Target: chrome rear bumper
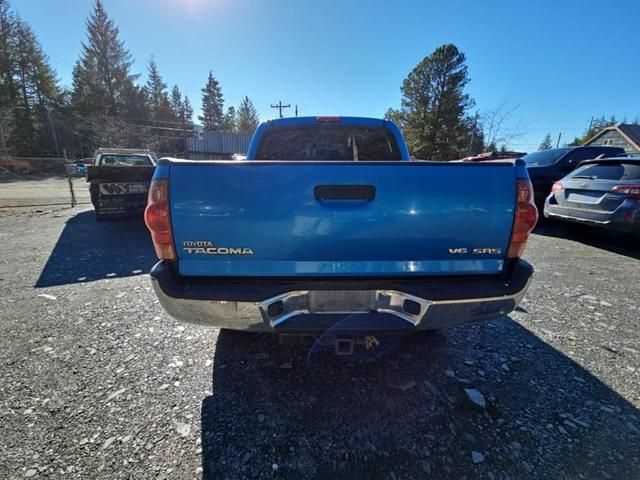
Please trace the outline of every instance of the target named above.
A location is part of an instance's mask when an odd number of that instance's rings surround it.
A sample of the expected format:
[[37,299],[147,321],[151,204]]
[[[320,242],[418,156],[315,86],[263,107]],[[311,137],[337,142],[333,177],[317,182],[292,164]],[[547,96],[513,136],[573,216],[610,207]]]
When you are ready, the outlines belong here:
[[[430,299],[395,290],[377,289],[355,290],[292,290],[259,301],[211,300],[204,298],[180,298],[163,286],[158,273],[151,275],[154,290],[162,306],[172,317],[187,322],[229,329],[260,332],[278,332],[294,328],[298,320],[305,316],[305,325],[309,326],[313,316],[324,317],[331,316],[342,317],[351,315],[380,314],[393,317],[405,328],[420,330],[440,329],[468,322],[489,320],[508,314],[515,309],[526,293],[530,282],[532,269],[529,265],[529,274],[515,287],[503,295],[457,299]],[[373,330],[376,325],[369,325]]]

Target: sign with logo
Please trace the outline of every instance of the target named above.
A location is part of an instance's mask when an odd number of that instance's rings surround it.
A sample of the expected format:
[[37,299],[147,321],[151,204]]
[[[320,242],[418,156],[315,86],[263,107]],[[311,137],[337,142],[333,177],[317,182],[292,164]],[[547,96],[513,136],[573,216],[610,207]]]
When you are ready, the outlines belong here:
[[99,186],[99,190],[101,195],[115,195],[138,194],[145,194],[148,189],[148,185],[145,183],[100,183]]

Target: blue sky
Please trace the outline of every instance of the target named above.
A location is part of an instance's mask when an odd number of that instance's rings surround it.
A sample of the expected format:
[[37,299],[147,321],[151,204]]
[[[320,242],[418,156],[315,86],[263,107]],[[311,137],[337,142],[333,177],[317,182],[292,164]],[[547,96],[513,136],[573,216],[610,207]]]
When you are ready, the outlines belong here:
[[[593,114],[633,118],[640,114],[640,63],[639,48],[640,3],[636,0],[602,1],[449,0],[445,1],[321,0],[103,0],[107,10],[118,26],[122,37],[135,59],[134,70],[146,76],[146,64],[153,54],[166,83],[179,85],[199,110],[200,90],[210,69],[220,82],[227,104],[237,105],[243,95],[251,96],[263,120],[277,115],[268,105],[281,101],[299,105],[301,115],[327,115],[382,116],[387,108],[399,106],[401,82],[418,62],[443,43],[454,42],[467,56],[471,81],[467,89],[482,112],[503,106],[513,111],[507,127],[523,134],[511,142],[513,149],[534,150],[547,132],[569,139],[583,131]],[[92,9],[93,0],[10,0],[11,5],[34,29],[64,85],[71,85],[71,72],[85,36],[85,19]]]

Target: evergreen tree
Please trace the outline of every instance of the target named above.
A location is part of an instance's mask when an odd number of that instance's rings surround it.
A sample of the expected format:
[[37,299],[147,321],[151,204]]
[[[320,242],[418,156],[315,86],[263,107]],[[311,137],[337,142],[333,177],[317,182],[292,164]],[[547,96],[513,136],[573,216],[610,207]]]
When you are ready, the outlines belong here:
[[60,107],[61,93],[58,87],[56,75],[31,28],[14,13],[10,9],[7,0],[0,0],[0,116],[0,151],[5,154],[13,152],[33,154],[44,153],[56,153],[58,149],[51,115]]
[[193,122],[193,109],[189,100],[188,96],[185,95],[183,105],[183,116],[181,119],[182,125],[181,129],[192,131],[194,127]]
[[223,123],[223,97],[219,83],[213,76],[210,70],[206,85],[202,89],[202,115],[197,118],[201,121],[205,131],[217,131],[221,130]]
[[6,111],[15,106],[16,90],[13,79],[13,75],[15,66],[15,47],[14,34],[16,19],[8,4],[8,0],[0,0],[0,108],[6,109]]
[[169,100],[166,91],[167,86],[163,81],[161,76],[158,70],[157,65],[152,58],[148,66],[148,79],[146,85],[146,90],[148,98],[148,103],[150,115],[150,118],[155,121],[166,120],[169,115]]
[[13,114],[13,110],[5,105],[0,105],[0,156],[7,155],[13,151],[13,145],[11,142],[11,138],[15,124]]
[[229,106],[225,115],[223,119],[223,124],[222,129],[226,132],[235,133],[237,129],[237,118],[235,107]]
[[390,108],[388,108],[384,115],[384,119],[387,120],[391,121],[399,125],[402,123],[401,112],[397,110]]
[[542,142],[539,146],[538,151],[548,150],[549,149],[553,148],[551,134],[547,133]]
[[124,93],[138,76],[130,73],[132,61],[131,55],[119,38],[119,30],[108,16],[100,0],[96,0],[93,12],[87,22],[87,30],[88,42],[82,44],[82,53],[73,71],[73,99],[78,110],[90,113],[103,113],[116,116],[122,109],[124,104]]
[[607,127],[615,125],[618,123],[615,115],[610,116],[608,120],[603,114],[602,116],[598,117],[593,117],[589,123],[589,127],[586,128],[583,133],[580,137],[575,137],[573,141],[569,145],[575,146],[580,145],[584,143],[603,129]]
[[[145,87],[141,87],[132,83],[125,88],[124,93],[125,102],[124,103],[124,109],[121,113],[122,118],[127,119],[127,122],[138,125],[144,122],[149,116],[147,103],[148,99],[148,94]],[[130,127],[123,130],[124,136],[120,141],[121,144],[129,148],[152,148],[150,139],[153,140],[153,130],[142,127]]]
[[409,147],[413,154],[421,158],[441,160],[460,158],[468,148],[469,137],[467,112],[475,103],[464,90],[469,81],[465,55],[452,44],[447,44],[437,48],[432,54],[422,60],[402,83],[402,105],[398,117],[403,128]]
[[237,113],[237,129],[238,133],[247,134],[253,134],[259,123],[259,118],[256,110],[252,102],[247,95],[242,100]]
[[[120,39],[118,29],[108,16],[100,0],[96,0],[93,11],[86,23],[87,29],[87,41],[82,43],[81,54],[74,67],[71,103],[74,116],[74,130],[79,136],[81,154],[90,155],[96,146],[132,146],[131,139],[136,134],[127,122],[129,111],[139,110],[140,92],[133,82],[138,76],[130,74],[131,56]],[[126,103],[133,99],[137,105],[131,106]],[[144,106],[144,116],[135,118],[146,118],[146,105]]]
[[485,138],[480,113],[476,112],[475,114],[467,117],[464,122],[468,137],[468,145],[465,152],[462,156],[468,156],[480,154],[485,151]]
[[182,94],[177,84],[172,87],[169,103],[172,115],[176,121],[182,122],[184,115],[184,103],[182,99]]

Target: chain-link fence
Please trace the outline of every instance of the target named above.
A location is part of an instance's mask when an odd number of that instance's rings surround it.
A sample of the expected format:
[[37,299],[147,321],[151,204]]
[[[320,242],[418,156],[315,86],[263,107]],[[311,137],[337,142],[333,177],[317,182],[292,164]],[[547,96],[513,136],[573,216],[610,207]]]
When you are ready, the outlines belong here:
[[86,164],[84,160],[70,161],[63,158],[48,158],[0,156],[0,208],[60,206],[90,205],[89,189],[86,180]]

